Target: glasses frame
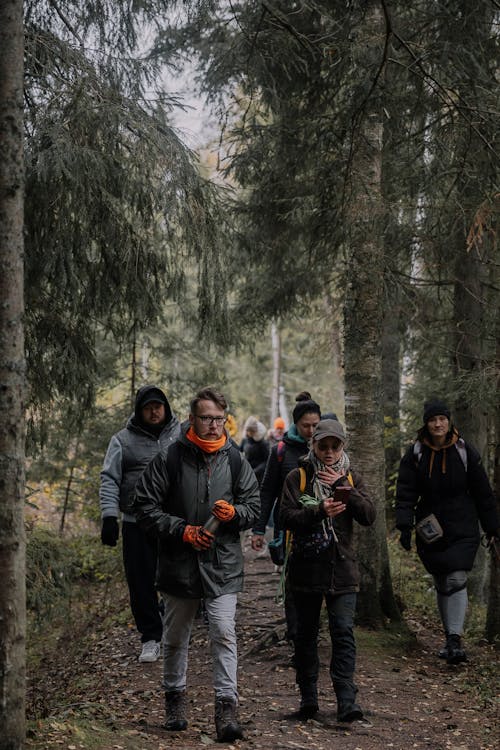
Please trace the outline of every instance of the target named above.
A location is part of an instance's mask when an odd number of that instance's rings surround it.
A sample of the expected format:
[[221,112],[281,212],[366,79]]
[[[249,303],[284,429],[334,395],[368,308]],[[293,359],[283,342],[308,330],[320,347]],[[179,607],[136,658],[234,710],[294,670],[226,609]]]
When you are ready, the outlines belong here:
[[208,426],[212,424],[216,424],[216,425],[220,426],[224,425],[227,420],[227,417],[223,417],[217,416],[216,417],[208,415],[199,415],[195,414],[194,416],[200,420],[203,424]]

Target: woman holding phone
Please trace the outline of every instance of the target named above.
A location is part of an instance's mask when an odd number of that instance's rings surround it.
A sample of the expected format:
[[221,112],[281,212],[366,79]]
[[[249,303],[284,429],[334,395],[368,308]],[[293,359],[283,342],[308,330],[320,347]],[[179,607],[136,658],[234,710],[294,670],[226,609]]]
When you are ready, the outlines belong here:
[[288,583],[293,593],[298,622],[298,630],[295,646],[296,679],[301,695],[298,718],[312,718],[319,711],[317,686],[319,669],[317,644],[322,603],[326,602],[332,648],[330,675],[337,700],[337,717],[339,721],[350,722],[363,717],[362,710],[356,702],[357,689],[353,681],[356,653],[354,634],[354,617],[359,580],[359,573],[353,548],[353,521],[367,527],[375,521],[375,506],[367,491],[359,474],[351,469],[349,457],[344,451],[345,435],[342,425],[335,419],[323,419],[315,428],[310,452],[286,478],[281,499],[280,525],[293,533],[287,571]]

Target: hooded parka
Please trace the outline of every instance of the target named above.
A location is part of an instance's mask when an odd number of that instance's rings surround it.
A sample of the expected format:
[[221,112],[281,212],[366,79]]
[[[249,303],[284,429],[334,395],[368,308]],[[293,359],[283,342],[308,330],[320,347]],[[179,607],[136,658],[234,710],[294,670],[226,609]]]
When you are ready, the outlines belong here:
[[447,574],[457,570],[471,570],[480,540],[478,520],[486,534],[495,533],[499,525],[495,499],[479,454],[473,447],[462,440],[467,456],[467,469],[457,449],[457,443],[437,449],[423,443],[418,454],[411,445],[401,460],[396,491],[396,525],[399,530],[411,529],[416,523],[431,513],[435,515],[443,530],[443,537],[427,545],[417,534],[417,551],[427,571],[434,575]]

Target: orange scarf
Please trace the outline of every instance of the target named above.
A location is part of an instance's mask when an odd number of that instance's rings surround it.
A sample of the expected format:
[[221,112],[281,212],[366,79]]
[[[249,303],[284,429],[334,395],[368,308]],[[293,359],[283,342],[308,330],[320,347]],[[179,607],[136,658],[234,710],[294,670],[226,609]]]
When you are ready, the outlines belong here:
[[225,445],[227,438],[225,432],[218,440],[205,440],[199,437],[195,432],[192,426],[190,426],[186,434],[187,439],[199,447],[204,453],[214,453],[221,449]]

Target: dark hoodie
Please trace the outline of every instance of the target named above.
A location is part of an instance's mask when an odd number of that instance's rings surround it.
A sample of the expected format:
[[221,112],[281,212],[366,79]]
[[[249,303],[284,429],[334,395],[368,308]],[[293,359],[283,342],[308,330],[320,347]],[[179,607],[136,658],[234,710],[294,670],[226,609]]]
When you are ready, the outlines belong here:
[[[132,424],[152,434],[156,437],[160,435],[163,429],[172,419],[172,412],[168,400],[162,390],[155,386],[151,386],[147,385],[140,388],[137,392],[135,402],[135,409],[134,414],[131,418]],[[155,425],[145,424],[143,420],[142,411],[144,406],[153,401],[163,403],[165,407],[165,419],[162,423]]]

